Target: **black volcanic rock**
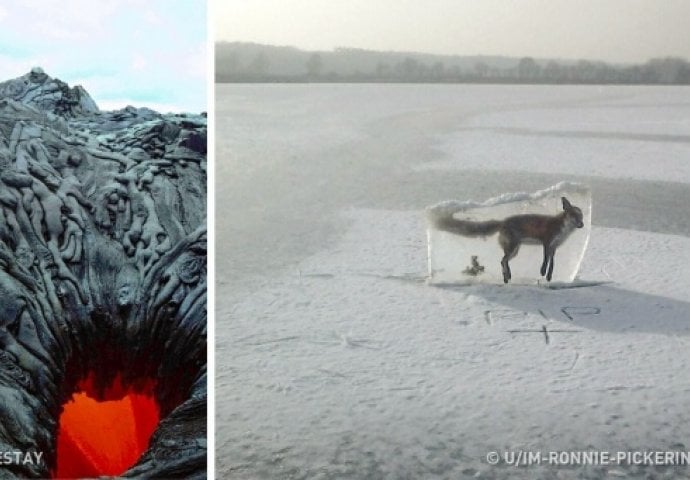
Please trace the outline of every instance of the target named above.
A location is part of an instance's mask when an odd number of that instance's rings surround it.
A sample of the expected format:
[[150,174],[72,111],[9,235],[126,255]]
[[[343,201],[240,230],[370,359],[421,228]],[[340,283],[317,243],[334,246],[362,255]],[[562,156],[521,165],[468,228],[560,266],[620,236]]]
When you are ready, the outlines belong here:
[[99,110],[96,104],[86,91],[81,86],[69,87],[65,82],[50,77],[39,67],[35,67],[28,73],[20,77],[0,83],[0,98],[9,98],[22,104],[32,106],[43,112],[49,112],[63,116],[73,116],[98,112]]
[[97,390],[103,393],[116,376],[134,391],[144,378],[155,380],[155,398],[161,410],[161,421],[147,451],[125,476],[135,478],[159,476],[205,476],[206,463],[206,118],[202,115],[163,115],[149,109],[129,107],[118,111],[102,112],[84,89],[66,84],[36,68],[24,76],[0,84],[0,308],[0,451],[44,451],[44,464],[0,464],[0,477],[47,477],[55,467],[57,423],[62,406],[87,374],[93,375]]

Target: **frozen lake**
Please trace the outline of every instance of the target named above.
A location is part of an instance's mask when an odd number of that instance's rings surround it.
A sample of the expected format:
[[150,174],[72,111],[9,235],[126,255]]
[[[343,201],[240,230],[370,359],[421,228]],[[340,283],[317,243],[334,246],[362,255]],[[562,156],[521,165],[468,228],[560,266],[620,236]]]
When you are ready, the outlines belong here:
[[[690,470],[620,465],[558,469],[541,465],[517,469],[486,464],[487,451],[563,449],[568,450],[687,450],[690,433],[690,343],[690,272],[690,87],[662,87],[406,85],[218,85],[216,92],[217,297],[216,334],[217,461],[219,475],[231,478],[605,478],[624,475],[635,478],[687,478]],[[593,196],[592,236],[579,278],[610,283],[601,286],[554,291],[528,287],[473,286],[462,289],[427,286],[424,207],[445,199],[482,200],[503,192],[539,190],[564,180],[590,185]],[[552,334],[547,344],[539,333],[509,333],[542,329],[567,331]]]

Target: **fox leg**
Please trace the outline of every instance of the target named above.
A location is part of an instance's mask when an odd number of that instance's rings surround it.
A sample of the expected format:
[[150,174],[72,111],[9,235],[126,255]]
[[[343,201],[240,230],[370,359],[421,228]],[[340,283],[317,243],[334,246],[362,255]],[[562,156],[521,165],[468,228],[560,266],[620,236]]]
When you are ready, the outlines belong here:
[[[553,259],[555,251],[555,247],[548,244],[544,244],[544,259],[541,268],[540,272],[542,276],[547,275],[547,270],[552,273],[553,267]],[[550,274],[549,272],[549,278],[546,279],[550,281]]]
[[555,249],[551,249],[550,255],[550,259],[547,276],[546,277],[547,281],[551,281],[553,269],[554,267],[554,259]]
[[502,233],[499,237],[499,241],[504,251],[504,255],[501,261],[504,283],[508,283],[511,278],[511,272],[508,261],[513,258],[517,255],[520,246],[519,242],[509,238]]

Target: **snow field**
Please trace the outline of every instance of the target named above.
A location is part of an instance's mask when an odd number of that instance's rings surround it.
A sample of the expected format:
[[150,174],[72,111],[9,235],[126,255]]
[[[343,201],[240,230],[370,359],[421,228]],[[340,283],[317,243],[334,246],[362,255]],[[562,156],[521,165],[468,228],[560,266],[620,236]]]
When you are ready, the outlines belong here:
[[[612,466],[549,467],[544,465],[517,468],[486,464],[488,451],[525,450],[690,450],[690,339],[690,236],[686,212],[690,194],[690,112],[686,88],[489,86],[279,86],[226,86],[219,94],[218,204],[220,208],[217,307],[217,458],[219,475],[237,479],[495,479],[690,478],[688,467]],[[593,192],[592,232],[574,289],[511,285],[435,286],[428,284],[425,206],[448,198],[480,200],[504,192],[545,188],[562,180],[588,183]]]

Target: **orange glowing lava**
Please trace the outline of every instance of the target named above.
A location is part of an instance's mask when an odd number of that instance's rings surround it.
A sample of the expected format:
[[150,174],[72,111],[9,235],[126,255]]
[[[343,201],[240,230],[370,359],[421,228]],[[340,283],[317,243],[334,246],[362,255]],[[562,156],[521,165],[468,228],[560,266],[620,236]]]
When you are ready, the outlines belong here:
[[123,389],[118,376],[106,393],[106,398],[119,397],[102,401],[94,400],[92,393],[93,385],[91,378],[79,384],[80,391],[74,394],[71,400],[63,405],[63,411],[60,417],[57,447],[57,465],[55,478],[72,478],[95,477],[102,475],[116,476],[123,473],[135,463],[148,447],[149,439],[159,423],[159,408],[153,396],[151,387],[143,392]]

